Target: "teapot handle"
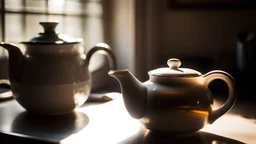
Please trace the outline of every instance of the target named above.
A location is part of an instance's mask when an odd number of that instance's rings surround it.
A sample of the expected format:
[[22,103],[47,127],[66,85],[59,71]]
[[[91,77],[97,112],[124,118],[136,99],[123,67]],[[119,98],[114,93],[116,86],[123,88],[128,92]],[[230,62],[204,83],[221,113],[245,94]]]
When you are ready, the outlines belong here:
[[0,79],[0,85],[6,85],[10,86],[10,81],[7,79]]
[[100,43],[96,44],[93,48],[90,49],[86,55],[85,63],[86,63],[88,67],[89,65],[89,63],[92,56],[95,52],[99,51],[103,51],[107,53],[107,57],[109,62],[110,62],[110,69],[116,69],[116,60],[114,55],[112,51],[111,50],[110,46],[104,43]]
[[234,104],[236,100],[237,94],[236,96],[235,85],[235,81],[233,77],[231,75],[224,71],[219,70],[215,70],[210,72],[209,72],[206,74],[204,76],[207,87],[208,87],[210,83],[214,80],[218,79],[222,80],[227,84],[228,88],[228,97],[225,103],[219,108],[215,110],[212,110],[209,115],[208,119],[208,123],[212,123],[227,112],[231,109]]
[[[5,89],[4,92],[1,90],[0,95],[0,101],[3,100],[8,99],[13,97],[12,91],[10,90],[6,91]],[[5,87],[3,88],[8,88],[9,90],[10,86],[10,81],[7,79],[0,79],[0,85],[3,85]]]

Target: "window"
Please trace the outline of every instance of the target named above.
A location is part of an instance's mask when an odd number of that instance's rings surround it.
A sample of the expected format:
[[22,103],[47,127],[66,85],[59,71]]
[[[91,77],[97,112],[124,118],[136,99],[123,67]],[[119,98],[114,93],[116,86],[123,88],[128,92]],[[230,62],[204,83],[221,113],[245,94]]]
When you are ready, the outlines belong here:
[[[42,27],[39,24],[40,21],[59,21],[59,25],[57,26],[56,30],[62,33],[75,37],[79,38],[83,38],[87,48],[91,47],[97,43],[103,41],[103,30],[102,13],[103,13],[101,0],[1,0],[1,7],[0,20],[1,24],[0,31],[0,37],[1,41],[9,42],[14,43],[18,43],[21,41],[28,41],[38,33],[43,31]],[[0,56],[2,57],[8,55],[4,49],[0,49]]]
[[[108,44],[112,47],[117,60],[117,69],[128,69],[138,77],[148,78],[147,72],[154,64],[156,52],[153,50],[159,47],[158,40],[159,36],[154,33],[158,33],[158,16],[155,14],[159,8],[158,1],[150,0],[143,0],[139,1],[133,0],[0,0],[1,4],[0,23],[0,41],[17,43],[20,41],[26,41],[35,36],[39,32],[43,30],[39,23],[40,21],[57,20],[60,22],[56,30],[74,37],[80,37],[84,39],[86,48],[90,48],[98,42],[104,42]],[[7,55],[7,53],[4,49],[0,48],[0,58]]]

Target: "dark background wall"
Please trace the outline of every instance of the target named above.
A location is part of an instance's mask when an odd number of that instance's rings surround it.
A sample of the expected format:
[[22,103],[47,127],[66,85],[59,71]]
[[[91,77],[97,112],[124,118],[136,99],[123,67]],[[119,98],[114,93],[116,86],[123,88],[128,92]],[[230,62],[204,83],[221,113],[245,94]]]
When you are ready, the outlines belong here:
[[[177,7],[169,5],[170,0],[162,0],[158,1],[161,8],[159,9],[160,17],[158,25],[159,46],[154,48],[155,55],[157,62],[155,67],[166,66],[166,61],[170,58],[175,57],[181,59],[182,63],[182,67],[187,67],[195,69],[203,73],[205,73],[211,70],[218,69],[226,71],[234,77],[237,83],[239,93],[241,90],[242,95],[248,97],[255,97],[249,93],[253,89],[248,82],[252,81],[252,71],[241,72],[237,67],[238,56],[237,49],[237,35],[241,32],[245,31],[252,32],[256,32],[256,4],[246,5],[243,6],[238,4],[232,7],[231,5],[208,5],[208,7],[199,6],[195,5],[186,7]],[[226,89],[224,83],[219,81],[215,85],[215,89],[221,91]],[[247,51],[247,55],[255,56],[255,50]],[[250,62],[250,65],[255,64],[255,62]],[[252,49],[256,49],[255,45]],[[252,57],[250,61],[254,61]]]
[[[208,62],[211,62],[213,68],[220,68],[231,71],[235,65],[235,54],[237,38],[236,35],[240,32],[245,30],[250,31],[256,31],[256,10],[236,10],[234,9],[230,10],[226,9],[208,10],[174,10],[166,9],[164,13],[162,35],[162,46],[158,49],[157,54],[159,59],[159,63],[165,62],[169,57],[194,58],[201,58],[208,59]],[[207,61],[200,61],[199,59],[198,63],[207,62]]]

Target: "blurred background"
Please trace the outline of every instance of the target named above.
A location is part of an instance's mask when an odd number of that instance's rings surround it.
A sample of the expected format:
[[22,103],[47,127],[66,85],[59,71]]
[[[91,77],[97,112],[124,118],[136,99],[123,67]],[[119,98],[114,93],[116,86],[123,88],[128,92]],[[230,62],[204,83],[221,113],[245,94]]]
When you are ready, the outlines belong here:
[[[236,79],[239,90],[240,98],[253,98],[256,96],[249,94],[252,92],[253,86],[249,84],[253,79],[252,69],[255,64],[255,42],[254,33],[256,30],[256,3],[252,0],[1,0],[0,37],[1,41],[16,43],[28,40],[42,30],[41,26],[37,23],[44,21],[58,20],[60,23],[56,30],[74,37],[80,37],[84,39],[84,46],[88,49],[99,42],[104,42],[108,44],[112,47],[117,60],[117,69],[128,69],[132,72],[142,81],[148,80],[148,71],[159,67],[166,67],[166,61],[170,58],[176,57],[182,61],[181,67],[188,67],[199,71],[203,74],[211,70],[220,69],[228,72]],[[0,49],[0,78],[8,77],[6,63],[8,56],[4,49]],[[101,68],[108,63],[104,60],[98,61],[103,58],[100,56],[95,56],[93,63],[94,69]],[[221,93],[225,92],[225,84],[220,81],[216,81],[212,89]]]

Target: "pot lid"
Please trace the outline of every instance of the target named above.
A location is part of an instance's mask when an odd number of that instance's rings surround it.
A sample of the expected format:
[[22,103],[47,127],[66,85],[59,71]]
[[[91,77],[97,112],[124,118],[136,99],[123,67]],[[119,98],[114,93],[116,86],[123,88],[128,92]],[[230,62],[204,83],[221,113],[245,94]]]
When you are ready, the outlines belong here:
[[187,78],[187,76],[191,77],[193,76],[197,76],[201,75],[201,73],[195,70],[187,68],[180,68],[181,64],[181,61],[179,59],[175,58],[172,58],[167,61],[167,65],[170,66],[165,68],[160,68],[153,70],[149,71],[150,76],[151,75],[158,76],[165,76],[170,77],[168,76],[175,77],[182,77],[186,76]]
[[79,43],[83,41],[81,40],[83,39],[79,38],[80,39],[74,38],[65,34],[61,34],[61,33],[55,31],[55,29],[59,22],[40,22],[39,24],[43,27],[44,31],[45,32],[38,33],[38,35],[34,37],[29,41],[25,42],[21,42],[21,43],[26,44],[62,44]]

